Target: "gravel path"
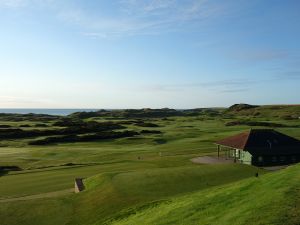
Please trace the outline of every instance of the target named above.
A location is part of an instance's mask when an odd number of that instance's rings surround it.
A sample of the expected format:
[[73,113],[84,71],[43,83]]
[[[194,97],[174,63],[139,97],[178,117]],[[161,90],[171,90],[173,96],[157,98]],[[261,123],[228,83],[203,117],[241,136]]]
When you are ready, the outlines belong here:
[[190,160],[194,163],[203,164],[228,164],[233,163],[235,162],[231,159],[227,159],[220,157],[221,158],[209,156],[204,156],[202,157],[193,158]]
[[[193,158],[190,160],[194,163],[201,164],[227,164],[234,163],[234,160],[232,159],[227,159],[222,157],[218,158],[218,157],[207,156],[204,156],[202,157]],[[270,171],[275,171],[283,169],[289,166],[287,165],[283,165],[281,166],[277,166],[263,167],[259,167],[261,168]]]

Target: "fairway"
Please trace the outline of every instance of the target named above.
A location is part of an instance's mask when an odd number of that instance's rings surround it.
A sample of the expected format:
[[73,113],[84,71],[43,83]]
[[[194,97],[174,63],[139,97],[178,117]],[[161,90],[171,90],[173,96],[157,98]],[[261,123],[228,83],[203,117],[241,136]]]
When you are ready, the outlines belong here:
[[282,171],[270,174],[264,175],[259,178],[252,178],[239,182],[193,193],[167,201],[141,208],[136,208],[134,212],[125,216],[125,218],[111,223],[115,225],[131,225],[146,224],[144,225],[155,224],[159,225],[166,224],[188,224],[193,225],[199,224],[242,225],[246,224],[253,225],[262,224],[283,225],[281,224],[289,225],[298,224],[300,219],[300,195],[299,191],[300,187],[299,183],[300,175],[300,166],[298,165]]
[[[253,166],[234,163],[224,160],[217,163],[213,160],[217,155],[217,148],[213,142],[251,128],[247,125],[226,126],[228,122],[244,118],[243,115],[228,116],[218,109],[219,115],[210,116],[205,113],[197,116],[176,116],[165,118],[149,118],[143,123],[123,118],[122,119],[97,117],[88,118],[79,123],[88,123],[92,121],[106,125],[112,123],[116,126],[122,125],[121,131],[126,130],[138,132],[136,136],[92,141],[83,141],[76,139],[71,143],[53,143],[38,145],[29,144],[44,137],[36,137],[2,140],[0,150],[0,166],[14,166],[15,170],[3,171],[0,178],[0,217],[4,224],[44,225],[63,224],[140,224],[145,220],[144,224],[197,224],[203,216],[208,215],[202,224],[210,224],[212,220],[219,218],[212,213],[213,209],[226,212],[225,201],[220,206],[217,198],[223,199],[222,194],[224,189],[225,196],[231,196],[232,201],[237,198],[243,202],[249,201],[233,195],[235,189],[237,193],[244,188],[244,184],[255,181],[257,173],[263,180],[270,172]],[[298,120],[284,120],[276,116],[271,118],[273,123],[286,125],[276,129],[299,139],[300,133]],[[74,179],[79,177],[84,178],[85,190],[78,194],[74,194]],[[235,214],[239,216],[242,211],[237,211],[227,218],[225,214],[220,215],[225,224],[233,224]],[[55,132],[59,129],[67,129],[54,126],[56,120],[48,123],[48,132]],[[8,122],[4,120],[2,124],[8,124],[13,127],[18,127],[21,122]],[[258,122],[267,121],[263,116],[254,120]],[[35,135],[35,128],[26,128],[26,132],[34,131],[31,135]],[[264,192],[260,187],[252,187],[257,191]],[[185,214],[189,211],[196,215],[194,222],[192,214]],[[194,207],[183,212],[184,207]],[[238,206],[231,205],[229,211]],[[148,218],[153,212],[156,216]],[[224,156],[225,152],[221,152],[220,157]],[[30,121],[31,127],[36,123]],[[63,139],[52,139],[56,142]],[[192,203],[194,198],[199,200]],[[264,107],[262,112],[268,111]],[[208,160],[212,164],[206,164]],[[235,224],[244,224],[240,222]]]
[[300,0],[269,1],[255,0],[83,0],[0,0],[0,225],[300,225],[300,12]]

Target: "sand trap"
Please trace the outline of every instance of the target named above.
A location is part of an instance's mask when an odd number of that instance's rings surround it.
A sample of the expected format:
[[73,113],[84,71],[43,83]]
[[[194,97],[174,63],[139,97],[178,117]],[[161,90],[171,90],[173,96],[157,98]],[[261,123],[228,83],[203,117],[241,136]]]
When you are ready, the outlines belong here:
[[202,156],[204,157],[199,157],[191,159],[191,160],[193,163],[204,164],[227,164],[234,163],[234,160],[230,159],[227,159],[220,157],[221,158],[209,156]]

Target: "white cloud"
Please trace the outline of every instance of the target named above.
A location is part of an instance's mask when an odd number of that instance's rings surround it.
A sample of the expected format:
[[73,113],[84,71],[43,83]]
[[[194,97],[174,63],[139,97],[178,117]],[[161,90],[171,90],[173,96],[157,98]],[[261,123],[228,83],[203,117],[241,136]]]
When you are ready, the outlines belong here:
[[25,6],[28,3],[27,0],[0,0],[0,6],[10,8],[17,8]]
[[84,1],[76,1],[67,0],[63,1],[55,0],[0,0],[0,7],[23,9],[24,8],[28,9],[37,8],[41,10],[50,9],[47,13],[52,12],[53,16],[72,26],[78,26],[82,33],[93,38],[101,38],[138,35],[150,35],[176,31],[186,29],[190,26],[200,23],[207,19],[220,16],[223,11],[223,3],[212,3],[215,1],[201,0],[146,0],[142,1],[138,0],[122,0],[106,3],[99,1],[94,8],[85,8],[81,6]]
[[214,4],[209,1],[203,0],[190,0],[186,1],[172,0],[152,0],[148,1],[126,0],[122,0],[117,3],[113,14],[107,15],[104,8],[99,7],[97,11],[92,13],[79,7],[77,8],[72,7],[64,10],[60,10],[59,17],[66,22],[75,25],[79,26],[85,31],[81,33],[94,38],[99,37],[121,36],[142,35],[156,34],[177,31],[184,29],[193,24],[201,23],[206,19],[216,17],[221,15],[223,9],[220,4]]
[[41,9],[44,7],[50,7],[58,3],[60,1],[58,0],[0,0],[0,8],[13,9],[22,9],[30,7],[31,8],[39,7]]

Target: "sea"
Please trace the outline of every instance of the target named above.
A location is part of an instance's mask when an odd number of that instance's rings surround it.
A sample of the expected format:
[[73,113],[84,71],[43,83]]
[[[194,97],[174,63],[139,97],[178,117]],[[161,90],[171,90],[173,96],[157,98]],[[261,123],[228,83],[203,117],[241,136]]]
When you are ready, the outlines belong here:
[[71,114],[75,112],[92,112],[100,110],[98,109],[37,109],[29,108],[31,109],[21,108],[13,108],[15,109],[9,108],[0,108],[0,113],[6,113],[25,114],[32,113],[37,114],[41,114],[54,115],[65,116]]

